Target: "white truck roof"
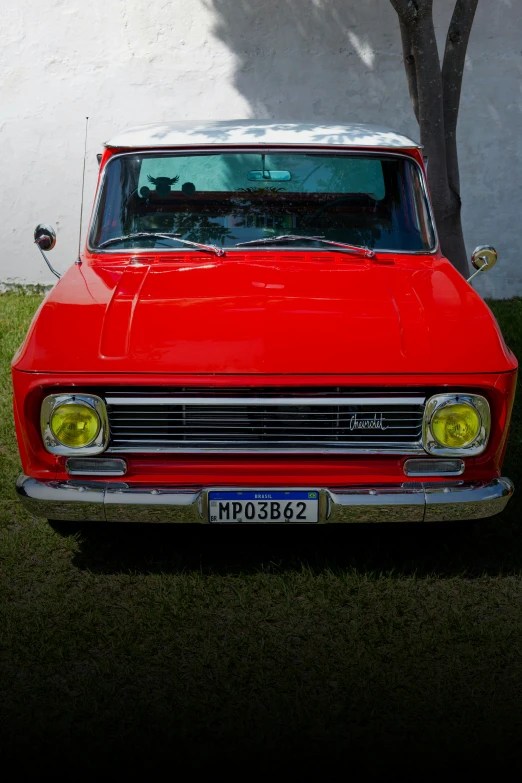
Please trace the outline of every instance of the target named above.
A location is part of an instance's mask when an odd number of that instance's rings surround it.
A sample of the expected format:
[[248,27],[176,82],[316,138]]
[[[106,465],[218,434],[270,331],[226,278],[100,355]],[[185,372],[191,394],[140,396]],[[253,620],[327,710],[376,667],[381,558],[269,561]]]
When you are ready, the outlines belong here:
[[228,146],[267,145],[338,146],[405,149],[420,148],[420,144],[400,133],[391,129],[374,125],[358,124],[334,125],[320,125],[312,123],[278,123],[268,120],[231,120],[229,121],[205,121],[162,123],[146,125],[129,129],[118,134],[104,145],[109,148],[151,148],[224,145]]

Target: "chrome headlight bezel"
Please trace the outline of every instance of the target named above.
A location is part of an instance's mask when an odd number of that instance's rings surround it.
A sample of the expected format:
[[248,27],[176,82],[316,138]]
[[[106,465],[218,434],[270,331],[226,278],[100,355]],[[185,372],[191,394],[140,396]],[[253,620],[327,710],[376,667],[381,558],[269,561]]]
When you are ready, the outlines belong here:
[[[52,454],[64,456],[85,455],[97,455],[102,453],[107,449],[109,438],[109,426],[106,408],[104,400],[97,395],[81,393],[62,393],[47,396],[42,402],[40,420],[42,438],[45,449]],[[51,428],[51,420],[54,410],[62,404],[81,404],[91,409],[97,414],[100,424],[99,430],[94,440],[88,446],[68,447],[58,441]]]
[[[491,426],[491,416],[489,403],[486,398],[481,395],[469,393],[463,394],[457,393],[432,395],[426,402],[423,421],[423,447],[428,453],[440,456],[477,456],[485,451],[489,438]],[[480,427],[478,435],[468,446],[455,448],[441,445],[434,436],[431,430],[431,422],[435,413],[442,408],[454,404],[467,404],[474,408],[480,418]]]

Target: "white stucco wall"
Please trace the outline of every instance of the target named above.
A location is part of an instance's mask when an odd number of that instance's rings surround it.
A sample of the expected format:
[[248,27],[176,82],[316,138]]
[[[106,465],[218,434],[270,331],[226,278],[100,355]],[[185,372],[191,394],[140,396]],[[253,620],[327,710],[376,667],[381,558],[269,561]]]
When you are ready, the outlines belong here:
[[[54,282],[31,239],[36,222],[49,222],[57,228],[58,242],[49,259],[61,271],[74,261],[77,247],[85,115],[90,115],[84,223],[88,223],[97,173],[96,153],[101,151],[103,141],[125,127],[148,122],[182,119],[272,118],[279,121],[378,122],[418,138],[404,77],[397,20],[389,0],[152,0],[23,0],[1,0],[0,47],[0,142],[3,182],[0,194],[0,211],[3,239],[0,260],[0,282]],[[458,131],[463,189],[465,235],[469,252],[479,243],[495,244],[501,257],[498,266],[476,286],[485,295],[504,297],[522,294],[522,272],[519,250],[522,196],[522,0],[480,0],[469,48]],[[442,45],[454,0],[434,0],[438,33]]]

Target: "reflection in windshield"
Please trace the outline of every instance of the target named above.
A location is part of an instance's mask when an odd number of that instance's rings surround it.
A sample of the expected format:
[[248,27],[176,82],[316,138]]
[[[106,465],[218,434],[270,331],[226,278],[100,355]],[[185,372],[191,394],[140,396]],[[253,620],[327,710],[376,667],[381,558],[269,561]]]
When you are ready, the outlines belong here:
[[281,151],[277,152],[213,153],[175,155],[171,153],[126,154],[118,156],[108,163],[90,238],[91,247],[111,246],[111,238],[130,236],[117,248],[165,249],[165,242],[152,234],[174,234],[187,241],[230,248],[238,244],[283,235],[321,236],[331,241],[381,250],[431,251],[434,246],[434,233],[417,165],[406,158],[392,155],[320,154]]

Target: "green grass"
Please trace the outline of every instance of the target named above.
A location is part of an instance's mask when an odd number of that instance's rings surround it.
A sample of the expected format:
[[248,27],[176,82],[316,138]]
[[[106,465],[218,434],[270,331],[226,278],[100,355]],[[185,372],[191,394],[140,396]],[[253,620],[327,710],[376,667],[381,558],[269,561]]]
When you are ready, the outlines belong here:
[[[242,774],[262,773],[265,764],[282,754],[311,766],[341,759],[347,768],[364,758],[365,770],[387,771],[395,761],[406,769],[419,757],[422,773],[449,762],[450,756],[490,756],[496,771],[516,757],[522,726],[522,588],[521,495],[516,496],[503,515],[475,526],[272,529],[94,527],[75,537],[61,537],[44,522],[29,519],[14,497],[13,486],[19,467],[12,422],[9,363],[42,297],[10,293],[0,296],[0,738],[6,755],[22,777],[30,769],[49,775],[71,762],[74,774],[91,769],[102,773],[147,770],[166,760],[175,775],[181,758],[194,771],[211,760],[215,772],[228,771],[250,751],[255,761]],[[522,357],[522,299],[490,303],[512,349]],[[504,472],[522,487],[522,425],[518,405]],[[281,766],[272,766],[269,774],[281,776]]]

